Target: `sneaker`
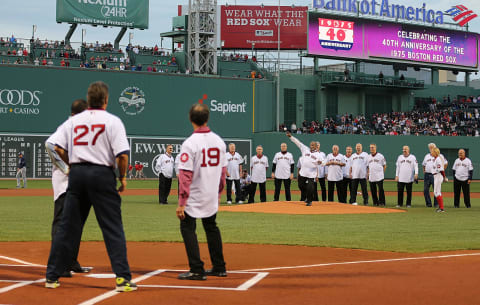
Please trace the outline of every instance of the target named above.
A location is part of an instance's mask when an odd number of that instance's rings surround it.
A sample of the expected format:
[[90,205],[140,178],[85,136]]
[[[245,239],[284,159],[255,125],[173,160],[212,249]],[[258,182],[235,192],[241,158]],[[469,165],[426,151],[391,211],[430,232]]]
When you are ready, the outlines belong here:
[[357,206],[358,204],[359,203],[356,202],[352,203],[352,205]]
[[232,204],[232,201],[227,201],[227,204]]
[[92,267],[77,267],[79,266],[72,268],[71,272],[72,270],[75,273],[88,273],[94,268]]
[[396,208],[402,208],[404,206],[400,205],[396,205]]
[[312,202],[308,202],[307,201],[306,206],[312,206]]
[[45,287],[48,288],[54,289],[59,287],[60,285],[59,281],[57,280],[51,280],[47,279],[45,283]]
[[438,208],[438,209],[435,211],[439,213],[446,212],[442,209]]
[[243,204],[243,201],[239,200],[241,201],[238,201],[238,204]]
[[406,205],[407,208],[411,208],[411,205]]
[[207,279],[206,275],[198,273],[187,272],[178,275],[178,279],[183,280],[205,280]]
[[225,277],[227,277],[227,272],[225,271],[215,271],[212,269],[208,269],[210,270],[206,270],[205,273],[208,276]]
[[116,280],[116,291],[121,292],[128,292],[137,290],[137,285],[134,283],[129,281],[122,277],[117,277]]

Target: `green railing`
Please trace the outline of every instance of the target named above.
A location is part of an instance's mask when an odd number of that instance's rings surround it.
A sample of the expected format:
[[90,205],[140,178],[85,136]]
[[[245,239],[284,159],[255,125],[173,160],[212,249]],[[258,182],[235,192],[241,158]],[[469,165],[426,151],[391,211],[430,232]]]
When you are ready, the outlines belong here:
[[347,75],[343,72],[339,72],[325,71],[323,72],[319,72],[319,75],[323,84],[335,83],[342,84],[368,85],[373,86],[397,87],[412,88],[424,88],[424,81],[413,78],[405,78],[386,76],[382,78],[377,75],[367,74],[363,73],[349,72]]

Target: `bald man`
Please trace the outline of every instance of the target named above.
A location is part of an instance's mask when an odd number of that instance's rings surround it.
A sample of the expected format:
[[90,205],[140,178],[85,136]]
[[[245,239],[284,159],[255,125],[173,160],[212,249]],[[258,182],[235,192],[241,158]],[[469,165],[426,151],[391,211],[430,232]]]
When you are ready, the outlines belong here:
[[470,185],[473,175],[473,167],[472,163],[470,159],[466,157],[466,153],[464,149],[460,149],[458,152],[458,158],[456,159],[452,169],[453,169],[454,181],[454,207],[459,209],[460,203],[460,191],[463,190],[464,202],[466,208],[471,208],[470,199]]
[[402,154],[397,158],[396,167],[396,171],[395,180],[397,183],[397,194],[398,196],[397,207],[403,207],[403,202],[404,190],[406,187],[407,195],[406,204],[407,208],[411,207],[412,195],[412,190],[413,182],[418,180],[418,163],[416,157],[412,154],[410,154],[410,150],[409,146],[403,146],[402,150]]

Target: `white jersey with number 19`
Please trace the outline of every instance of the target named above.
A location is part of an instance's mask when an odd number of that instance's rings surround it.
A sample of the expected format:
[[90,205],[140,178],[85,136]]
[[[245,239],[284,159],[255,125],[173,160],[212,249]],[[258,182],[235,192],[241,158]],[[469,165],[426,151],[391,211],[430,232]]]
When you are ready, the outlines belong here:
[[222,173],[222,168],[227,166],[226,146],[223,140],[216,134],[207,129],[203,131],[197,131],[184,141],[181,148],[180,157],[179,170],[184,170],[193,172],[192,182],[190,186],[190,192],[185,209],[185,212],[192,217],[197,218],[207,218],[217,213],[218,209],[219,186]]
[[129,144],[126,135],[126,130],[121,120],[117,117],[103,110],[97,109],[89,109],[70,118],[65,123],[61,133],[57,136],[55,144],[68,151],[70,164],[83,163],[88,163],[113,167],[116,165],[115,160],[118,155],[129,151]]

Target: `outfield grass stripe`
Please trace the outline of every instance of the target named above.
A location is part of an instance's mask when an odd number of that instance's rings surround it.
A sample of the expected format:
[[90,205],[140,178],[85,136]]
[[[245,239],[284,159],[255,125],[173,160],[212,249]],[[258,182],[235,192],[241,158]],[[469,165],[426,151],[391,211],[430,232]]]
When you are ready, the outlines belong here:
[[476,256],[480,256],[480,253],[470,253],[468,254],[457,254],[449,255],[433,256],[417,257],[399,258],[389,259],[371,260],[355,261],[347,262],[327,263],[308,265],[291,266],[279,267],[268,268],[256,269],[242,270],[240,271],[252,272],[269,271],[280,270],[293,269],[310,268],[330,266],[341,265],[362,264],[393,262],[408,261],[419,260],[440,259],[460,257]]

